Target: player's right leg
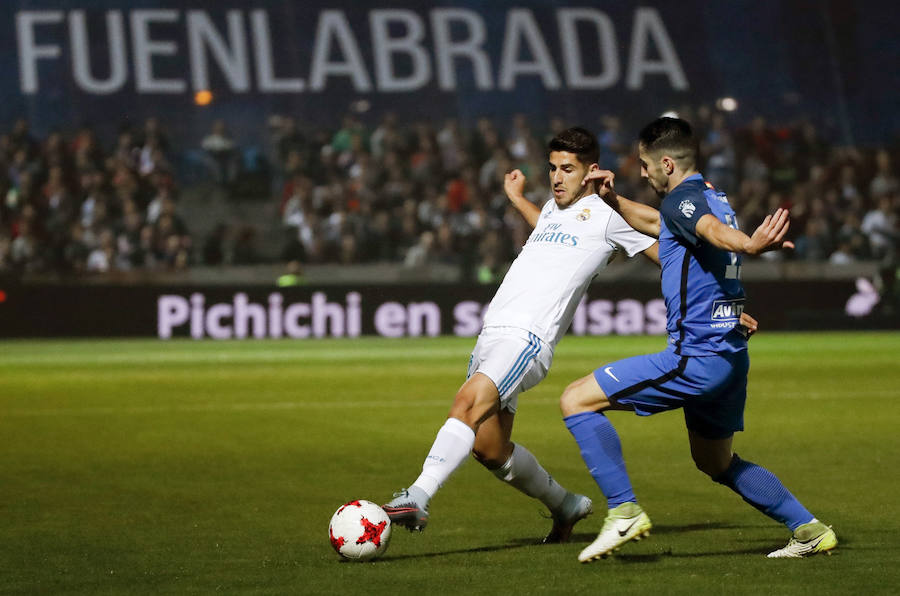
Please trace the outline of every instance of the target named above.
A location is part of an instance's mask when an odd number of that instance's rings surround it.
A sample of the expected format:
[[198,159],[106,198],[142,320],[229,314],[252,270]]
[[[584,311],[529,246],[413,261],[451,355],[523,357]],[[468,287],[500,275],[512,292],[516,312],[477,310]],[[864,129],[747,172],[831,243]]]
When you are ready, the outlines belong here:
[[607,499],[608,512],[602,528],[596,539],[579,553],[579,562],[586,562],[605,557],[629,541],[637,540],[649,534],[652,525],[648,516],[637,503],[626,469],[619,438],[615,430],[602,411],[622,408],[610,402],[593,373],[570,384],[561,396],[560,404],[566,425],[578,444],[583,458],[592,476]]
[[588,497],[570,492],[560,485],[543,467],[532,453],[522,445],[511,441],[514,413],[504,408],[483,422],[477,431],[473,453],[474,457],[500,480],[526,495],[542,502],[550,511],[553,521],[552,531],[542,540],[545,544],[567,542],[576,523],[592,513],[592,502]]
[[423,530],[428,522],[428,502],[455,470],[461,466],[474,446],[475,432],[482,422],[498,411],[500,405],[496,388],[489,378],[481,374],[473,374],[463,385],[457,393],[448,419],[439,431],[422,467],[422,472],[413,484],[395,494],[393,499],[383,507],[393,523],[418,531]]

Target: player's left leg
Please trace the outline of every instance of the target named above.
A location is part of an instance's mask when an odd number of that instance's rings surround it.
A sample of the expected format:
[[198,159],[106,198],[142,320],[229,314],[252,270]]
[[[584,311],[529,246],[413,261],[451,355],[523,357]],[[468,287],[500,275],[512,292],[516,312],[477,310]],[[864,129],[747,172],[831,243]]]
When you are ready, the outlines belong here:
[[567,542],[576,523],[592,512],[592,501],[585,496],[572,493],[560,485],[541,465],[533,454],[523,446],[510,440],[515,413],[506,409],[502,409],[481,424],[476,434],[473,456],[500,480],[528,496],[539,500],[549,509],[554,520],[552,529],[544,539],[544,543]]
[[691,453],[697,467],[715,481],[728,487],[738,494],[748,503],[766,515],[784,524],[792,531],[803,525],[812,521],[814,517],[790,492],[772,472],[754,463],[742,459],[732,451],[732,437],[721,439],[708,439],[701,436],[695,431],[689,430]]
[[711,477],[714,481],[729,487],[751,505],[766,515],[786,525],[792,532],[792,538],[787,546],[769,554],[770,558],[801,557],[823,552],[828,552],[837,545],[836,535],[832,529],[816,519],[783,484],[772,472],[754,463],[742,459],[731,449],[732,439],[707,439],[689,430],[691,453],[698,468]]
[[722,366],[733,370],[733,379],[715,399],[692,402],[685,406],[685,417],[688,428],[691,453],[697,467],[717,482],[729,487],[751,505],[766,515],[786,525],[794,533],[791,542],[783,549],[770,553],[769,557],[798,557],[831,550],[838,544],[834,532],[815,518],[772,472],[754,463],[742,459],[732,450],[733,432],[743,429],[743,412],[746,395],[746,375],[749,365],[745,352],[720,358]]

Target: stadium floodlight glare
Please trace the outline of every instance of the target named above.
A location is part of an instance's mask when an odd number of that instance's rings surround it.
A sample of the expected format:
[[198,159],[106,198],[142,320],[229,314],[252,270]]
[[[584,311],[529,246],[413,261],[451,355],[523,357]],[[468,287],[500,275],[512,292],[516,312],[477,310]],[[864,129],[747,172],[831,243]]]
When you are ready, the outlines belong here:
[[716,107],[722,111],[731,112],[737,110],[738,106],[737,100],[732,97],[724,97],[716,100]]
[[196,105],[201,106],[205,106],[210,104],[213,99],[213,95],[211,91],[204,89],[196,92],[194,97],[194,101]]

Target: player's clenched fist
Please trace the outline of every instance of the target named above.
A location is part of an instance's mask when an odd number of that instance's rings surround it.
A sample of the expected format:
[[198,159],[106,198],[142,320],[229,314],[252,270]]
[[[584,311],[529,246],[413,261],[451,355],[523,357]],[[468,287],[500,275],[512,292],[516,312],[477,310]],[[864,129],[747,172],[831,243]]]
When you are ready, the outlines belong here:
[[505,175],[504,182],[504,189],[506,193],[510,198],[523,196],[526,179],[525,175],[519,169],[515,169]]

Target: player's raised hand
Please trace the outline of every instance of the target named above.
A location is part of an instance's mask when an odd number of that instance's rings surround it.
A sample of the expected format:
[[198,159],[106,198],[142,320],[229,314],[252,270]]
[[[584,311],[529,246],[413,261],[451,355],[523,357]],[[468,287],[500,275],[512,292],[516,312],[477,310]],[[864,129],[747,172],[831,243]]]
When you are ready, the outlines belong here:
[[504,182],[504,190],[508,197],[511,199],[524,196],[524,189],[526,178],[520,169],[515,169],[505,175]]
[[790,219],[788,210],[780,207],[775,213],[767,216],[763,222],[753,233],[745,245],[745,254],[757,255],[768,251],[785,248],[794,249],[794,243],[782,240],[789,228]]
[[583,186],[589,184],[593,185],[593,189],[602,199],[613,198],[616,196],[614,189],[614,184],[615,174],[610,170],[590,170],[581,183]]

